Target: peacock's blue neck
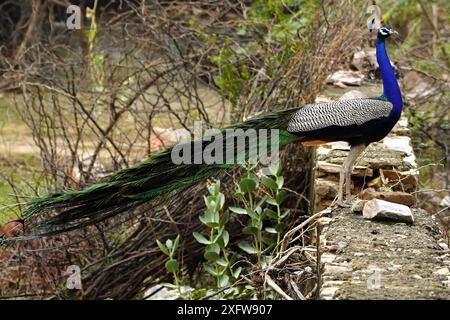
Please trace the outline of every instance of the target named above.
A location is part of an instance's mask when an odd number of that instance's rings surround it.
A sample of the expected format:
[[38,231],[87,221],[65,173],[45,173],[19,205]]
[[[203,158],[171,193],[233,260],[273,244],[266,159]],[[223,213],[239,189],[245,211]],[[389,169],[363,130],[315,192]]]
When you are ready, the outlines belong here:
[[403,103],[400,89],[388,56],[386,51],[384,38],[377,37],[376,44],[376,53],[377,59],[380,69],[382,79],[383,83],[383,94],[393,105],[393,112],[396,117],[400,117],[402,110]]

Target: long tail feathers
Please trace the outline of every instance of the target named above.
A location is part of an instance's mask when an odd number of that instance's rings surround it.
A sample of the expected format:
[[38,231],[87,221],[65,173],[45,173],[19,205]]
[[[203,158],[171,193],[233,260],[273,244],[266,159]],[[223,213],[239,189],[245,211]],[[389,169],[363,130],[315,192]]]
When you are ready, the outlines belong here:
[[[160,196],[178,190],[186,188],[209,177],[214,177],[223,170],[233,167],[235,163],[243,160],[244,156],[248,156],[249,150],[247,143],[245,150],[234,150],[236,155],[232,163],[214,164],[174,164],[172,157],[172,148],[164,150],[135,165],[112,174],[92,185],[81,190],[68,190],[38,198],[30,202],[28,209],[23,213],[23,219],[27,220],[39,214],[51,212],[56,212],[57,214],[35,223],[33,227],[38,231],[37,236],[50,235],[84,227],[98,222],[135,208]],[[289,109],[280,112],[263,114],[231,127],[227,129],[280,129],[278,145],[283,146],[297,138],[284,130],[291,114],[298,109]],[[206,144],[198,141],[194,141],[183,145],[191,148],[191,156],[195,159],[196,152],[203,152]],[[272,143],[270,136],[266,141],[258,141],[258,148],[267,147]],[[223,139],[223,146],[227,149],[229,141]],[[200,149],[196,148],[200,142]]]

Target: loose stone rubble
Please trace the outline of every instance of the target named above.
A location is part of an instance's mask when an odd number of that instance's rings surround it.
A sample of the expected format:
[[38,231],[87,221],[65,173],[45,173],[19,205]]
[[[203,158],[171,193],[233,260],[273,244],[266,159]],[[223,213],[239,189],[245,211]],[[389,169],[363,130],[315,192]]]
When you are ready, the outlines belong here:
[[367,219],[378,220],[386,220],[403,222],[408,223],[413,223],[414,219],[410,208],[404,205],[377,199],[372,199],[365,204],[363,210],[363,217]]

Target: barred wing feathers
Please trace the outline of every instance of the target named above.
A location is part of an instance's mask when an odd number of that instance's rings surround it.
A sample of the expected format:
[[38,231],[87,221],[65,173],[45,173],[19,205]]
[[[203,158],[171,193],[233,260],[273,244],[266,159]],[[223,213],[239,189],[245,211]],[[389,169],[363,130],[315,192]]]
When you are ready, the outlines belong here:
[[372,120],[381,118],[388,117],[392,110],[393,106],[389,101],[371,98],[353,99],[323,103],[309,104],[295,112],[288,123],[287,132],[300,133],[313,131],[333,126],[347,127],[354,125],[361,125]]

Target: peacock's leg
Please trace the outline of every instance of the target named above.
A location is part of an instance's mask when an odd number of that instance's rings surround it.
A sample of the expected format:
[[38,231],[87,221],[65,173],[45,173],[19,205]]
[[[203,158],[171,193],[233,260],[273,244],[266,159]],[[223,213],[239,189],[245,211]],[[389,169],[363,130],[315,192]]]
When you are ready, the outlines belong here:
[[350,200],[351,196],[351,184],[352,186],[351,174],[353,170],[353,164],[346,173],[345,182],[346,180],[345,187],[346,187],[345,192],[345,201],[347,202]]
[[338,204],[336,205],[342,206],[344,205],[343,198],[343,188],[345,179],[345,175],[344,168],[342,165],[340,172],[339,184],[338,191],[338,196],[337,194],[338,199],[336,203]]
[[344,162],[340,171],[340,177],[339,184],[337,205],[342,206],[347,206],[344,202],[343,189],[345,183],[346,190],[345,195],[346,201],[350,200],[351,192],[351,174],[355,161],[364,150],[366,148],[365,145],[355,145],[357,146],[352,146],[347,157]]

